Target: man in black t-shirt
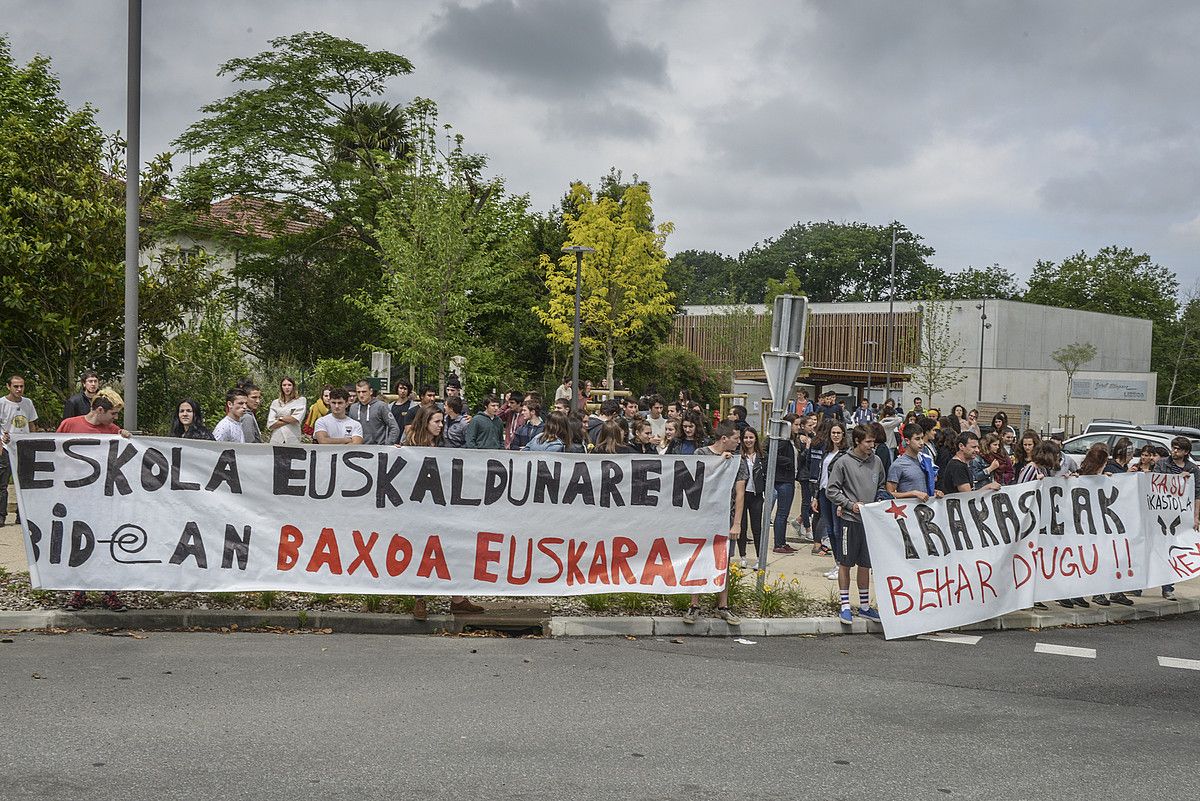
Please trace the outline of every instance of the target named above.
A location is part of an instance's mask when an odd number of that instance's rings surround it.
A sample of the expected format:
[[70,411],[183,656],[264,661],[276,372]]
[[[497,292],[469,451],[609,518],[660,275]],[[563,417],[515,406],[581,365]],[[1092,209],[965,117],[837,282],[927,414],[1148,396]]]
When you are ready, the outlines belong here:
[[[958,451],[938,474],[937,488],[945,495],[972,491],[969,463],[979,455],[979,437],[972,432],[963,432],[958,438]],[[994,481],[980,489],[999,489],[1000,485]]]

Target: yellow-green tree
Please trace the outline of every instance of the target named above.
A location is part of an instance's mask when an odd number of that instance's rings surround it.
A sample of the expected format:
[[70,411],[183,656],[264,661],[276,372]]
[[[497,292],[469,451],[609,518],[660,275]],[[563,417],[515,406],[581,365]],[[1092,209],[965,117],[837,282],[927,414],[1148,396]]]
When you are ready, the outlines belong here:
[[[570,189],[564,221],[568,232],[567,246],[584,246],[596,250],[583,256],[580,317],[581,348],[604,353],[608,386],[612,388],[615,358],[625,338],[643,329],[649,321],[672,313],[674,295],[667,288],[665,277],[668,261],[663,246],[674,225],[668,222],[654,226],[649,186],[636,182],[624,191],[619,202],[608,196],[594,197],[587,185],[577,182]],[[576,255],[565,254],[555,262],[543,254],[541,264],[546,276],[547,298],[545,306],[535,309],[553,343],[570,344],[573,340]]]

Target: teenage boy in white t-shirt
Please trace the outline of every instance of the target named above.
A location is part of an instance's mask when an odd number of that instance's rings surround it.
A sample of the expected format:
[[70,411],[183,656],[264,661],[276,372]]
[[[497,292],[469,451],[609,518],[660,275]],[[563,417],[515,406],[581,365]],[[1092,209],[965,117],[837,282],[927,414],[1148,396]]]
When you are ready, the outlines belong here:
[[8,507],[8,486],[12,475],[11,464],[7,448],[11,433],[30,433],[32,424],[38,420],[38,415],[32,401],[24,396],[25,380],[21,375],[12,375],[7,382],[9,393],[0,398],[0,526],[4,525]]
[[319,418],[314,427],[314,438],[318,444],[363,444],[363,429],[360,423],[347,415],[349,395],[343,388],[338,387],[331,390],[329,404],[331,412]]
[[245,443],[245,433],[241,420],[247,409],[247,394],[243,389],[235,388],[229,390],[226,395],[225,410],[225,415],[215,426],[212,433],[215,441],[224,442]]

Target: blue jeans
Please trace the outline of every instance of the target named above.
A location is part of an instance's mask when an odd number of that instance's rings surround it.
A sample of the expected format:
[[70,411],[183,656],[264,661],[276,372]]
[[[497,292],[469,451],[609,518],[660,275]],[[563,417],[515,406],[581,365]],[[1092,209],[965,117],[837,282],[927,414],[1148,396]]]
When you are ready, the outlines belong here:
[[774,539],[774,547],[783,547],[786,543],[786,537],[788,518],[795,494],[795,481],[790,481],[775,483],[775,490]]
[[819,507],[822,524],[829,537],[830,545],[835,554],[841,553],[842,533],[842,519],[836,515],[836,507],[827,498],[825,490],[820,490],[818,498]]

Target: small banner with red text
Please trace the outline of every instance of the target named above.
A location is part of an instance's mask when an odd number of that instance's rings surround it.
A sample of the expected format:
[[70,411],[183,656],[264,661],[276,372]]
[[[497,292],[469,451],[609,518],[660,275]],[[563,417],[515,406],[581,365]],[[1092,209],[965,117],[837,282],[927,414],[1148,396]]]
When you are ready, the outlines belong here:
[[1194,491],[1190,474],[1136,474],[1052,478],[990,490],[962,493],[923,503],[914,499],[888,500],[864,507],[863,515],[883,626],[887,638],[902,637],[965,625],[1031,606],[1035,602],[1154,587],[1200,576],[1200,534],[1194,529]]

